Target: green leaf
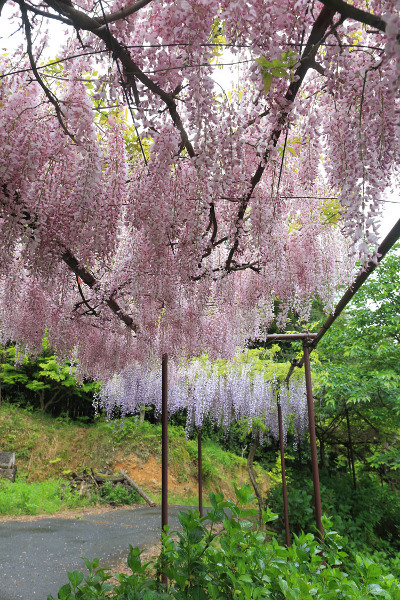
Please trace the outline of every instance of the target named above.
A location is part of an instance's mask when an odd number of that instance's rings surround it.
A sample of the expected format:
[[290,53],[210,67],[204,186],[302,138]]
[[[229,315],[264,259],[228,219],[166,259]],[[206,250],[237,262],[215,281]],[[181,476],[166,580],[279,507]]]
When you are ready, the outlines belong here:
[[81,571],[75,570],[75,571],[67,573],[68,577],[69,580],[74,588],[76,588],[84,579],[84,575]]
[[189,591],[189,598],[192,600],[207,600],[208,596],[205,592],[203,588],[199,586],[198,586],[191,588]]
[[390,594],[379,585],[374,583],[375,584],[370,584],[367,586],[367,590],[369,594],[371,594],[375,596],[379,596],[390,600],[391,598]]
[[67,599],[71,597],[71,589],[70,584],[65,584],[65,585],[61,587],[58,593],[58,599],[61,600],[69,600]]
[[262,515],[263,521],[264,523],[268,523],[272,521],[274,521],[278,519],[278,514],[271,511],[271,509],[267,506],[265,510],[262,511]]
[[239,581],[247,583],[253,583],[253,578],[248,574],[244,574],[239,576]]
[[84,558],[86,557],[81,557],[84,562],[86,566],[90,573],[91,572],[93,571],[92,566],[89,560],[90,559]]
[[276,67],[272,69],[271,72],[274,77],[288,77],[289,75],[289,74],[284,68],[280,67]]
[[143,600],[158,600],[160,599],[160,595],[155,591],[151,590],[146,592],[145,593],[143,596]]
[[204,536],[205,535],[204,530],[200,527],[195,527],[194,529],[190,530],[188,535],[188,539],[191,544],[195,544],[199,542]]
[[262,77],[264,89],[264,93],[267,94],[269,91],[271,87],[273,81],[273,77],[271,73],[268,71],[263,71],[262,73]]
[[255,59],[255,60],[263,69],[267,69],[271,67],[273,64],[273,63],[269,61],[263,56],[260,57]]

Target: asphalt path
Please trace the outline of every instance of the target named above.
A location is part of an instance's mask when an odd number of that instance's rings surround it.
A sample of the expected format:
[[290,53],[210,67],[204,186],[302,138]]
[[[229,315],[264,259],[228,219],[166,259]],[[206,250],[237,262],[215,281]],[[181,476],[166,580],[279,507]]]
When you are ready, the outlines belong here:
[[[68,581],[66,572],[78,569],[86,573],[86,568],[80,557],[99,558],[101,567],[110,568],[127,559],[129,544],[143,548],[149,547],[159,541],[161,528],[161,508],[144,505],[127,510],[109,510],[96,514],[88,514],[76,519],[64,518],[56,518],[40,519],[28,522],[8,521],[0,522],[0,600],[46,600],[50,593],[57,599],[58,589]],[[169,524],[173,530],[179,527],[178,512],[188,507],[169,506]]]

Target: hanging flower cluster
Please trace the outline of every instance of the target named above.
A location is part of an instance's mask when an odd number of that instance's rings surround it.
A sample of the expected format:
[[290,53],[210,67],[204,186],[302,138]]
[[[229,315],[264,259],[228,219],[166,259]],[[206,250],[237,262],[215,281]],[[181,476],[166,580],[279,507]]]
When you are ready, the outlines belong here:
[[[251,339],[262,339],[279,304],[278,325],[284,327],[289,310],[307,320],[313,300],[319,297],[327,311],[333,306],[338,287],[351,281],[356,259],[375,260],[382,195],[399,179],[398,33],[399,5],[391,0],[353,0],[361,21],[309,0],[248,0],[245,11],[240,0],[173,0],[126,4],[112,0],[65,2],[12,3],[11,23],[26,33],[20,49],[0,58],[0,341],[14,340],[33,353],[45,335],[61,358],[73,351],[82,372],[105,380],[136,360],[144,365],[150,356],[166,353],[175,356],[232,356]],[[39,64],[47,42],[46,12],[60,16],[67,33],[51,66]],[[226,91],[216,79],[217,61],[232,62],[233,84]]]
[[[249,429],[262,440],[271,436],[275,439],[279,438],[277,402],[281,405],[285,441],[289,425],[293,425],[296,438],[302,437],[308,425],[306,395],[304,379],[290,378],[289,387],[285,384],[279,385],[276,380],[269,380],[264,372],[254,373],[249,364],[240,366],[233,364],[226,364],[222,371],[219,365],[197,360],[193,360],[184,365],[171,364],[169,368],[168,399],[168,412],[170,416],[181,410],[187,410],[186,428],[188,432],[194,428],[200,428],[206,418],[227,431],[233,422],[245,420]],[[136,366],[115,375],[102,387],[96,399],[97,404],[106,411],[109,418],[115,415],[124,416],[140,412],[144,407],[151,405],[155,407],[156,414],[161,414],[161,369]]]

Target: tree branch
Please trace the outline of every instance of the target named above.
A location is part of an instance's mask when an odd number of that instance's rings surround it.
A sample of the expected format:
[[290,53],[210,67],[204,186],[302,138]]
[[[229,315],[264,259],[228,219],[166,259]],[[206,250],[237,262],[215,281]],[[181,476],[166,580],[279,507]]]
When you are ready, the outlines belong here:
[[[84,268],[80,266],[78,261],[70,251],[64,249],[61,254],[61,258],[75,275],[79,277],[87,285],[93,290],[98,284],[96,278],[88,271]],[[125,313],[113,298],[114,293],[109,299],[105,301],[109,308],[116,314],[118,318],[124,322],[126,326],[137,334],[138,328],[131,317]],[[32,230],[32,238],[34,238],[36,216],[32,218],[28,210],[22,210],[23,222],[18,221],[18,224],[22,226],[25,234],[27,226]],[[4,195],[8,198],[9,194],[6,184],[0,184]],[[17,216],[12,214],[9,216]]]
[[126,18],[128,16],[136,12],[151,2],[153,0],[139,0],[132,5],[108,15],[107,14],[103,22],[108,23],[114,22],[114,21]]
[[346,3],[342,0],[320,0],[327,7],[341,14],[343,18],[348,18],[370,26],[380,31],[385,32],[386,24],[380,16],[377,16]]
[[80,283],[80,279],[77,274],[76,277],[79,292],[82,299],[84,305],[89,309],[89,313],[94,315],[97,316],[98,316],[98,314],[94,308],[90,306],[83,293]]
[[70,20],[63,17],[59,15],[52,14],[52,13],[41,10],[34,6],[30,4],[25,4],[28,10],[32,12],[36,15],[44,16],[44,17],[60,21],[68,25],[73,25],[73,24]]
[[[84,267],[80,266],[78,261],[68,249],[62,254],[61,258],[74,273],[87,285],[92,289],[97,287],[98,283],[94,276],[85,269]],[[136,333],[138,329],[132,318],[122,310],[118,303],[114,299],[110,297],[105,302],[110,309],[114,312],[120,320],[124,322],[127,327]]]
[[260,490],[258,485],[255,471],[253,462],[256,451],[259,446],[258,440],[254,440],[251,444],[247,460],[247,469],[249,474],[250,480],[254,490],[259,506],[259,524],[261,528],[263,525],[263,517],[262,513],[265,508],[265,504],[263,496]]
[[84,13],[65,3],[60,0],[46,0],[47,4],[57,12],[62,14],[72,21],[76,28],[90,31],[102,40],[115,59],[119,59],[123,67],[126,76],[128,80],[135,76],[144,86],[160,98],[166,105],[175,126],[180,133],[183,146],[185,147],[190,157],[194,158],[195,152],[178,112],[176,104],[172,94],[166,92],[147,76],[138,66],[132,58],[128,49],[121,44],[108,29],[102,19],[95,19],[90,17]]
[[[324,7],[315,21],[305,48],[300,60],[300,65],[296,70],[294,79],[291,83],[285,96],[286,106],[282,111],[279,121],[279,127],[272,132],[269,146],[276,147],[281,134],[285,126],[289,111],[289,107],[288,103],[293,103],[302,84],[309,68],[315,67],[315,57],[321,44],[329,33],[328,29],[332,22],[335,11],[329,8]],[[240,204],[236,220],[236,229],[235,240],[228,255],[225,265],[225,269],[229,272],[231,268],[233,257],[239,246],[239,237],[243,219],[249,203],[255,188],[260,181],[265,170],[270,154],[270,149],[267,149],[262,162],[260,162],[254,174],[251,179],[249,192],[245,196]]]
[[42,88],[46,96],[55,109],[57,118],[63,130],[73,142],[77,142],[74,137],[67,128],[63,120],[63,115],[57,99],[44,83],[37,69],[32,50],[31,25],[29,21],[26,4],[21,0],[20,0],[19,4],[26,35],[27,43],[27,52],[33,73],[37,81]]

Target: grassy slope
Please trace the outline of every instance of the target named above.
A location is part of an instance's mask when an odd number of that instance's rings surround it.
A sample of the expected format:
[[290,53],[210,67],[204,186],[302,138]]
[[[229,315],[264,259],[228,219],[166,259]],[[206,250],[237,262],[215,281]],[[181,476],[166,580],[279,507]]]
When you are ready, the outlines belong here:
[[[0,451],[15,451],[19,478],[33,484],[67,477],[71,471],[81,472],[84,468],[98,470],[106,467],[115,472],[122,468],[157,502],[161,496],[161,426],[139,423],[133,418],[126,419],[125,424],[100,422],[89,426],[59,420],[37,413],[31,413],[4,403],[0,408]],[[171,426],[169,430],[169,496],[172,503],[197,504],[197,441],[185,439],[183,428]],[[248,483],[246,460],[223,450],[215,443],[205,442],[203,448],[203,473],[205,499],[210,491],[223,491],[226,496],[233,497],[233,484]],[[267,473],[258,468],[261,487],[266,491],[268,479]],[[54,507],[52,511],[65,508],[65,504]]]

